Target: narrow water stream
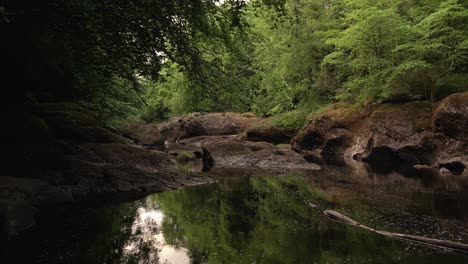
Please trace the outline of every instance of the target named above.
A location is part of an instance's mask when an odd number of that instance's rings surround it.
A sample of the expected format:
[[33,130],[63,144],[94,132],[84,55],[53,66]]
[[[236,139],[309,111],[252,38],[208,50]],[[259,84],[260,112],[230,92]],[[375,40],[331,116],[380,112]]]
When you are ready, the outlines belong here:
[[262,263],[468,263],[468,257],[441,252],[399,241],[329,220],[321,211],[328,209],[336,210],[366,225],[377,229],[468,243],[468,180],[455,177],[438,177],[424,180],[409,178],[397,174],[387,175],[374,175],[367,172],[335,167],[307,174],[300,173],[286,176],[240,176],[220,177],[218,183],[151,195],[138,201],[100,206],[83,205],[73,208],[54,209],[54,213],[39,215],[35,226],[11,240],[2,249],[11,263]]

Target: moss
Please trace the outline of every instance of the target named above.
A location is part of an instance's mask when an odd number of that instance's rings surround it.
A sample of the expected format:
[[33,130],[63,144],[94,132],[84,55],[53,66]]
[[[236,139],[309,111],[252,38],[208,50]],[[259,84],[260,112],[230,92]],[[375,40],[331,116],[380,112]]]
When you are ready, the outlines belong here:
[[189,151],[183,150],[179,152],[178,152],[176,157],[177,161],[187,161],[195,159],[196,157],[195,153],[193,151]]
[[345,103],[336,103],[327,106],[319,110],[310,116],[309,121],[319,120],[323,117],[331,117],[341,123],[346,124],[351,124],[356,122],[362,119],[365,115],[366,110],[358,105],[354,105]]
[[303,111],[297,110],[293,111],[279,114],[270,118],[266,120],[266,125],[275,126],[282,128],[288,129],[297,130],[303,127],[306,121],[307,117],[307,113]]
[[382,119],[391,118],[409,118],[413,124],[415,131],[425,130],[431,128],[431,123],[432,107],[430,103],[426,101],[417,101],[401,104],[383,104],[376,107],[372,114],[371,118],[378,120]]
[[59,103],[46,103],[40,105],[41,112],[44,116],[48,117],[52,116],[56,118],[71,120],[78,125],[87,126],[97,126],[98,122],[95,114],[91,111],[83,107],[78,104],[71,102],[63,102]]

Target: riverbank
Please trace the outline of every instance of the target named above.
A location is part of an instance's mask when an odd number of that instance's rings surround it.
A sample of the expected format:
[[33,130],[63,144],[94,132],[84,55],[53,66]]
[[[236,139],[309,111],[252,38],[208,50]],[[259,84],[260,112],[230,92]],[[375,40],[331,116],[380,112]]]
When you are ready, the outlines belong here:
[[9,155],[2,168],[3,174],[0,178],[0,212],[6,233],[13,234],[31,225],[37,208],[82,200],[87,198],[113,195],[133,196],[213,182],[213,177],[233,172],[244,175],[262,174],[267,175],[286,174],[296,171],[314,171],[330,163],[348,166],[361,163],[376,172],[384,174],[397,172],[410,177],[431,178],[435,175],[445,175],[449,177],[466,177],[468,161],[468,93],[450,95],[434,109],[426,102],[411,102],[399,104],[383,104],[364,109],[342,104],[335,104],[309,117],[307,124],[303,128],[283,126],[249,113],[195,113],[160,123],[129,122],[114,132],[100,126],[93,113],[73,103],[60,103],[38,104],[33,101],[23,108],[12,110],[5,120],[9,125],[6,149]]

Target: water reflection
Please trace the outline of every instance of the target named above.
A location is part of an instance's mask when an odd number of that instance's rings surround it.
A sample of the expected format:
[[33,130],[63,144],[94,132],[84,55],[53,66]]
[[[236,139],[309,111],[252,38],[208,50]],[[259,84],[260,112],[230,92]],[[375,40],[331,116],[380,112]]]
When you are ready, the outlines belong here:
[[183,247],[171,245],[167,243],[162,230],[162,225],[165,218],[164,212],[159,209],[159,205],[154,201],[150,199],[146,199],[144,206],[137,208],[135,219],[131,227],[131,234],[130,238],[123,247],[122,254],[121,263],[150,263],[173,264],[189,264],[190,260],[187,249]]
[[404,177],[398,174],[382,175],[365,174],[360,166],[351,167],[329,168],[306,175],[272,176],[254,176],[222,177],[214,184],[155,194],[134,202],[92,207],[66,208],[61,212],[38,219],[37,224],[4,246],[7,257],[0,256],[7,263],[188,263],[392,263],[467,263],[466,257],[445,254],[376,235],[372,233],[330,221],[321,212],[326,209],[336,210],[370,227],[393,232],[407,233],[468,243],[468,186],[463,178],[438,178],[429,185],[422,183],[420,179]]
[[150,198],[160,202],[162,208],[171,220],[170,224],[164,224],[163,233],[177,244],[182,244],[189,249],[192,263],[439,263],[443,261],[450,263],[466,263],[466,258],[448,255],[385,238],[371,233],[331,222],[324,217],[321,211],[325,208],[337,209],[372,227],[384,227],[388,230],[427,235],[426,231],[435,231],[429,235],[443,237],[445,233],[455,235],[461,229],[452,221],[445,223],[432,216],[427,217],[414,215],[394,202],[382,207],[378,207],[354,197],[346,195],[341,199],[334,199],[331,192],[306,184],[302,177],[242,177],[223,179],[217,184],[154,195]]

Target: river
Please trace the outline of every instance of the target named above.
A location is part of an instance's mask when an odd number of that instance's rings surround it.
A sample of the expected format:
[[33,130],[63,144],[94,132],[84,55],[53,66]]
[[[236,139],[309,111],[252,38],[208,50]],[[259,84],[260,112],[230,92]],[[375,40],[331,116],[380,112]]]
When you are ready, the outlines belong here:
[[41,211],[34,226],[11,239],[2,249],[9,260],[2,263],[169,263],[173,264],[194,263],[410,263],[468,263],[468,257],[435,250],[377,235],[368,231],[329,220],[322,212],[327,209],[336,210],[366,225],[377,229],[468,243],[468,180],[458,176],[436,176],[420,178],[404,177],[398,174],[376,175],[362,168],[330,167],[320,171],[296,173],[279,176],[264,175],[248,176],[241,173],[226,173],[230,176],[217,175],[218,183],[153,194],[136,201],[115,203],[95,202]]

